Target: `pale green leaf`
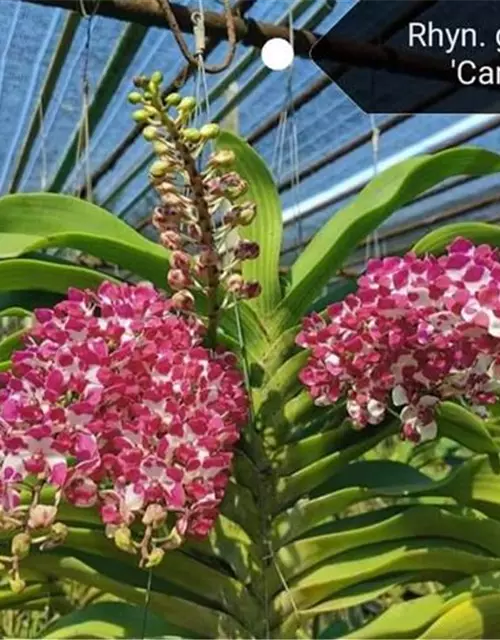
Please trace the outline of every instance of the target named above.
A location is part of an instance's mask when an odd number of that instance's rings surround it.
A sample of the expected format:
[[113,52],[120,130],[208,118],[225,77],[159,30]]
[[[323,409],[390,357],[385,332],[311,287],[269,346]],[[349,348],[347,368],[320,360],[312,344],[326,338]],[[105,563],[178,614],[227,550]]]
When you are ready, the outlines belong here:
[[245,262],[243,266],[243,273],[245,278],[258,280],[261,284],[263,289],[261,296],[251,302],[252,306],[266,315],[272,313],[281,299],[281,289],[279,279],[279,269],[282,229],[281,205],[278,193],[272,177],[266,165],[257,153],[243,140],[229,131],[222,131],[217,141],[217,148],[222,149],[232,149],[236,155],[235,169],[249,184],[248,192],[242,197],[240,201],[251,200],[257,204],[257,215],[253,223],[247,227],[242,227],[238,229],[243,237],[258,242],[260,246],[260,254],[259,259]]

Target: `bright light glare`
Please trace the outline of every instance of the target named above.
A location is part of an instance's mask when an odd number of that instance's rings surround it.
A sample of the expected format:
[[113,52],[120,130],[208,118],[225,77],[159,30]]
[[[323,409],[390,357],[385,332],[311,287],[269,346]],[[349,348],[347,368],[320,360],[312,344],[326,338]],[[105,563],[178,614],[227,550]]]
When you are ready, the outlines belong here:
[[289,41],[282,38],[273,38],[266,42],[261,53],[263,62],[265,66],[274,71],[281,71],[287,68],[292,64],[294,57],[294,53],[293,48]]

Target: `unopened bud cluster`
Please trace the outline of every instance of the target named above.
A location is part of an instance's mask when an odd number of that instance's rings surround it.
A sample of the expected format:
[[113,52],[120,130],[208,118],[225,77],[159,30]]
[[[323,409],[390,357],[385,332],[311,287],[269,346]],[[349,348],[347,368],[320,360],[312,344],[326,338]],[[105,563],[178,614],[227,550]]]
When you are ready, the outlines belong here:
[[138,90],[129,94],[129,101],[141,107],[132,115],[137,122],[144,124],[143,137],[152,144],[156,158],[150,169],[150,178],[161,200],[153,214],[152,222],[160,234],[160,242],[171,251],[171,268],[168,275],[168,284],[174,292],[173,301],[179,309],[190,310],[194,303],[193,291],[198,291],[210,298],[217,298],[220,284],[226,290],[223,299],[215,302],[216,309],[229,306],[235,298],[248,299],[260,295],[260,283],[246,280],[240,275],[242,262],[259,257],[259,247],[257,243],[241,239],[229,245],[227,237],[240,227],[249,226],[256,216],[255,203],[241,201],[249,186],[234,169],[236,157],[232,150],[219,150],[211,154],[204,168],[200,169],[198,163],[206,144],[217,138],[220,132],[217,124],[207,124],[198,129],[189,126],[196,110],[196,100],[192,97],[183,97],[175,93],[163,97],[161,89],[162,75],[156,71],[150,78],[140,77],[134,81]]
[[38,498],[40,486],[35,486],[32,495],[31,504],[21,504],[17,496],[12,491],[12,497],[15,503],[8,511],[0,506],[0,531],[14,534],[11,540],[10,556],[2,556],[0,568],[7,571],[8,579],[11,589],[15,593],[21,593],[26,585],[20,574],[20,565],[22,560],[28,556],[32,548],[38,546],[40,550],[49,549],[61,544],[65,541],[68,531],[67,526],[60,522],[56,522],[57,506],[38,504]]

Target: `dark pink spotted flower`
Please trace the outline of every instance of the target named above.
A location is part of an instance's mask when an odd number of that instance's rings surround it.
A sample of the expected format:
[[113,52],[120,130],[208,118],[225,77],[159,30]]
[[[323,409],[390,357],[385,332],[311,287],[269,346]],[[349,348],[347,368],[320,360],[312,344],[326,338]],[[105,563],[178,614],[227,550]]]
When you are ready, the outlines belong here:
[[170,301],[146,284],[136,285],[103,283],[97,292],[70,290],[67,299],[51,310],[42,308],[36,312],[37,322],[27,337],[25,349],[14,354],[12,372],[1,374],[0,407],[0,504],[7,511],[18,507],[20,483],[30,477],[56,488],[59,494],[78,507],[98,506],[103,522],[110,526],[129,525],[154,504],[175,515],[179,534],[205,537],[213,525],[227,483],[234,445],[247,418],[247,397],[234,355],[221,349],[209,350],[202,345],[204,325],[192,315],[178,314]]
[[461,238],[454,241],[444,256],[417,258],[414,254],[369,261],[365,275],[359,278],[359,291],[327,309],[327,319],[315,314],[305,319],[296,343],[311,351],[311,357],[299,377],[319,405],[329,405],[346,396],[348,413],[357,428],[382,422],[390,405],[401,408],[402,437],[415,442],[434,438],[437,433],[435,410],[440,400],[465,400],[478,410],[495,401],[500,374],[500,264],[496,250],[486,245],[476,246]]

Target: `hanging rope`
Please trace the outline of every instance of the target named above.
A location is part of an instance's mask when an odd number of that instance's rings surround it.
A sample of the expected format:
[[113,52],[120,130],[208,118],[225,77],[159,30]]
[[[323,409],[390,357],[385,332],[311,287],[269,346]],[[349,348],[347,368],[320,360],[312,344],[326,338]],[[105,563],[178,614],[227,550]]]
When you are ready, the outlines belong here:
[[144,640],[146,636],[147,625],[147,621],[150,603],[151,593],[152,587],[153,569],[149,567],[148,574],[147,584],[144,603],[144,608],[142,620],[141,625],[141,640]]
[[[374,113],[371,113],[369,117],[371,130],[372,134],[371,138],[372,154],[373,178],[377,176],[379,172],[380,131],[377,125]],[[385,253],[385,247],[380,244],[378,231],[376,229],[373,234],[366,239],[365,250],[365,265],[372,256],[378,258],[382,257]],[[373,71],[371,77],[371,92],[372,110],[375,111],[375,92],[376,88],[375,81],[375,71]]]
[[40,185],[41,191],[45,191],[47,186],[48,180],[47,158],[46,143],[46,135],[45,130],[43,102],[40,98],[38,113],[40,128],[40,132],[41,146],[40,150],[41,160],[41,168]]
[[[302,220],[300,216],[300,167],[298,133],[294,103],[294,66],[292,62],[288,75],[286,92],[282,110],[280,115],[272,157],[271,166],[276,182],[280,183],[283,177],[283,169],[286,144],[288,139],[288,150],[291,175],[291,191],[295,212],[297,218],[298,244],[302,244],[303,238]],[[293,11],[289,11],[289,40],[293,49],[294,47]]]
[[[231,64],[234,58],[236,51],[236,35],[235,22],[230,3],[230,0],[224,0],[225,13],[226,17],[227,35],[229,46],[228,52],[224,61],[220,65],[205,66],[205,73],[216,74],[226,70]],[[164,14],[170,28],[183,55],[188,63],[194,66],[198,66],[198,56],[191,53],[183,36],[169,0],[157,0]],[[205,39],[203,36],[203,54],[205,47]]]
[[87,13],[83,1],[84,0],[80,0],[80,7],[82,15],[87,20],[86,29],[86,37],[83,56],[82,79],[82,113],[76,152],[76,164],[80,164],[80,160],[83,156],[83,170],[86,189],[86,198],[92,202],[92,183],[90,161],[90,126],[89,119],[90,97],[89,67],[93,21],[99,8],[100,0],[94,4],[92,13]]

